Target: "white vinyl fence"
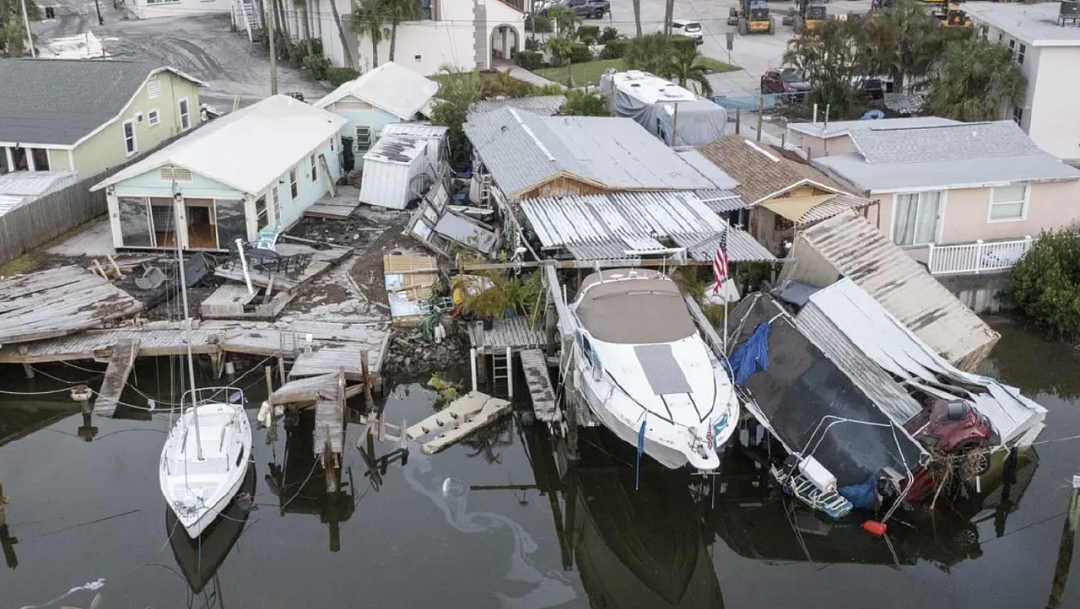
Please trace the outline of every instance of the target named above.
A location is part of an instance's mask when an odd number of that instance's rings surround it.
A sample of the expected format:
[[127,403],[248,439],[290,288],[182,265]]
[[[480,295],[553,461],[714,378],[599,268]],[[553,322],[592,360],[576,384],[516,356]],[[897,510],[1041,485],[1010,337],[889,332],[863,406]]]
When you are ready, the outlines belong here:
[[980,240],[969,244],[937,246],[932,244],[928,246],[927,259],[927,266],[931,275],[954,274],[962,274],[1003,271],[1012,268],[1017,262],[1031,247],[1035,240],[1029,236],[1018,240],[984,242]]

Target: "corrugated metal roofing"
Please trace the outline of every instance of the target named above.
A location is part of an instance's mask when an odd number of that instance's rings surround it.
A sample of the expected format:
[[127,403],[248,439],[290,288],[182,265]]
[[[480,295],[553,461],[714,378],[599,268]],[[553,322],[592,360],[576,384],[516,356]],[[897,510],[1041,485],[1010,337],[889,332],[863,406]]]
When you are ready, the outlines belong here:
[[551,96],[540,96],[517,98],[510,98],[495,100],[485,100],[475,103],[467,115],[469,120],[496,110],[509,107],[528,111],[540,116],[554,116],[566,101],[565,95],[553,95]]
[[504,108],[470,119],[464,126],[465,133],[502,191],[512,198],[532,187],[561,174],[567,174],[600,184],[610,189],[687,190],[715,188],[715,184],[677,154],[631,119],[625,118],[562,116],[544,118],[522,110]]
[[[849,351],[857,350],[875,363],[874,367],[901,379],[912,379],[938,383],[943,379],[948,382],[985,387],[974,399],[976,409],[989,418],[1004,443],[1022,437],[1028,430],[1041,426],[1047,410],[1028,399],[1020,396],[1019,391],[1002,385],[993,379],[960,371],[943,359],[869,295],[849,279],[844,279],[811,295],[809,304],[797,315],[796,324],[803,331],[803,324],[821,330],[827,325],[835,331],[829,334],[831,347],[842,345]],[[888,407],[899,408],[901,404],[890,402]],[[852,359],[843,359],[850,366],[855,363]],[[837,363],[848,375],[853,376],[844,366]],[[845,339],[838,340],[837,332]],[[856,373],[867,375],[865,370]]]
[[745,201],[734,190],[718,189],[707,189],[696,191],[697,196],[711,209],[715,212],[720,213],[734,211],[747,208]]
[[842,193],[812,208],[803,214],[799,221],[799,225],[809,225],[835,216],[848,210],[860,208],[870,205],[872,201],[846,193]]
[[902,323],[952,364],[967,368],[970,363],[978,364],[1000,336],[930,275],[925,269],[889,240],[864,218],[848,211],[803,230],[796,239],[792,251],[793,261],[786,263],[781,279],[799,279],[800,250],[811,247],[839,273],[856,283]]
[[[920,405],[908,392],[850,340],[836,325],[836,321],[830,318],[829,313],[821,310],[815,303],[811,294],[810,302],[803,307],[795,319],[796,328],[810,340],[839,368],[896,424],[902,426],[923,409]],[[841,281],[826,290],[844,283],[853,284],[849,281]]]
[[400,135],[424,138],[427,139],[437,139],[447,134],[449,128],[444,126],[438,126],[427,123],[393,123],[385,126],[381,132],[380,137],[391,135]]
[[376,143],[363,157],[365,162],[372,160],[389,162],[393,163],[410,164],[417,158],[425,154],[427,140],[423,138],[399,135],[382,136]]
[[429,103],[439,90],[439,84],[393,62],[387,62],[365,73],[356,79],[343,84],[313,105],[318,108],[324,108],[348,96],[355,97],[405,120],[411,119]]
[[0,216],[23,204],[34,200],[44,195],[61,189],[74,184],[76,180],[74,172],[11,172],[0,176]]
[[[579,260],[589,260],[625,258],[629,250],[645,251],[666,249],[657,239],[670,237],[681,247],[687,247],[692,259],[708,261],[715,255],[719,235],[729,227],[693,193],[683,192],[662,193],[623,193],[603,195],[572,196],[522,200],[521,206],[532,228],[546,249],[566,248]],[[772,255],[744,232],[733,229],[727,241],[731,261],[774,260]]]

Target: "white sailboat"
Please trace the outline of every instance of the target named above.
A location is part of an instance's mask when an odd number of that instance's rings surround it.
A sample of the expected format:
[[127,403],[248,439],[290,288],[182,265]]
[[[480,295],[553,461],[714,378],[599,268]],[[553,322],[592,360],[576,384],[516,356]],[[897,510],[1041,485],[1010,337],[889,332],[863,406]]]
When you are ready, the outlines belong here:
[[232,501],[245,477],[250,457],[252,441],[250,424],[245,411],[242,390],[230,387],[196,388],[191,343],[191,320],[188,315],[187,287],[182,252],[177,238],[178,265],[184,315],[187,328],[187,368],[191,389],[182,395],[180,416],[171,427],[162,450],[159,466],[159,481],[165,500],[192,540],[199,537]]
[[620,269],[597,272],[586,278],[570,308],[579,323],[574,343],[575,383],[600,421],[621,439],[637,447],[669,469],[677,469],[688,464],[697,470],[710,471],[720,466],[717,450],[730,438],[738,423],[739,405],[724,364],[715,357],[697,331],[676,284],[661,272]]

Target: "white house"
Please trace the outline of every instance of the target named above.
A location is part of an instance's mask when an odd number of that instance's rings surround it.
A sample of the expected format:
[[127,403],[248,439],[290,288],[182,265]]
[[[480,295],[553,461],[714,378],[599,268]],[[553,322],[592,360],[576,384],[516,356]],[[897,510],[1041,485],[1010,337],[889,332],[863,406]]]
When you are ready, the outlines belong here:
[[[177,237],[185,249],[225,250],[238,238],[253,242],[262,229],[284,229],[301,218],[305,209],[323,197],[340,176],[340,130],[346,119],[283,95],[277,95],[222,117],[95,185],[91,190],[106,189],[114,245],[118,248],[175,248]],[[177,200],[181,211],[178,219],[175,211]]]
[[146,19],[173,16],[189,16],[195,14],[219,14],[225,12],[231,12],[233,5],[233,0],[132,0],[129,6],[139,19]]
[[[1073,2],[1049,2],[1036,4],[983,2],[967,2],[963,7],[973,20],[977,33],[990,41],[1009,46],[1028,82],[1024,104],[1010,109],[1009,116],[1020,125],[1036,144],[1046,151],[1073,164],[1080,164],[1080,104],[1076,101],[1080,93],[1080,38],[1080,4]],[[1071,11],[1078,15],[1063,21],[1060,16]]]
[[[490,69],[494,58],[509,60],[522,49],[525,33],[524,28],[525,14],[522,9],[505,0],[418,0],[421,18],[398,25],[394,62],[422,75],[433,75],[445,66],[460,70]],[[318,0],[314,13],[319,26],[312,25],[323,43],[324,53],[337,66],[347,66],[342,38],[348,46],[352,67],[363,72],[374,67],[371,39],[352,33],[353,0]],[[379,64],[390,61],[388,36],[378,47]],[[334,2],[341,21],[340,32],[330,2]]]

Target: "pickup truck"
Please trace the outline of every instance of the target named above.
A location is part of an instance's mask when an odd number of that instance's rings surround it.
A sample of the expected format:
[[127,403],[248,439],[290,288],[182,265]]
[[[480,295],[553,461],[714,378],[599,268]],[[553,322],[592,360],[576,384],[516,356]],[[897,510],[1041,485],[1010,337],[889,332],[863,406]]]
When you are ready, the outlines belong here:
[[575,10],[578,16],[585,18],[595,18],[600,19],[610,12],[610,2],[606,0],[538,0],[534,5],[534,12],[546,16],[549,8],[557,4],[570,8]]

